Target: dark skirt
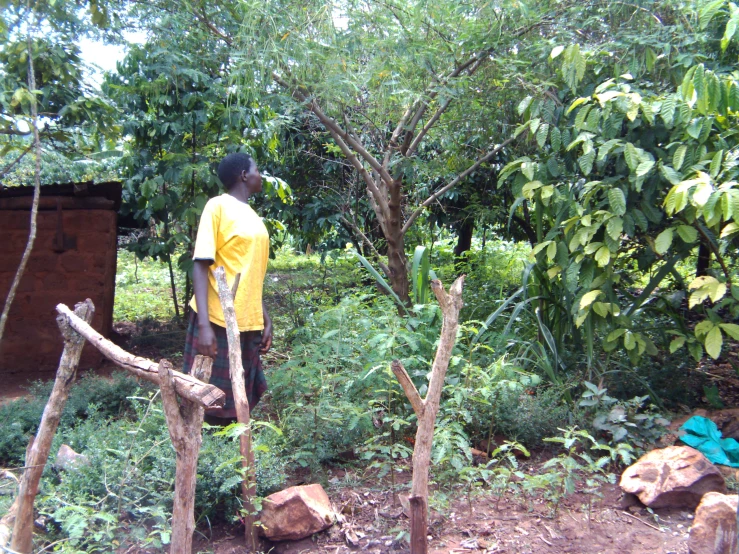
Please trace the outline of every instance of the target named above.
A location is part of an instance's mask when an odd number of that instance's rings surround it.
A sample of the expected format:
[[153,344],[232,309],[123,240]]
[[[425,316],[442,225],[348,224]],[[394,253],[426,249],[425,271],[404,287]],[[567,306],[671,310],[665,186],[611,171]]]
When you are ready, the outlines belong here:
[[[262,331],[249,331],[241,333],[242,364],[244,369],[246,393],[250,409],[253,410],[267,389],[267,384],[261,363],[259,350],[261,345]],[[206,409],[206,415],[214,417],[232,419],[236,417],[236,413],[232,389],[228,356],[228,345],[226,329],[212,323],[216,339],[218,353],[213,363],[211,377],[209,383],[226,392],[226,401],[223,408]],[[195,312],[191,310],[183,358],[183,373],[190,373],[194,360],[197,355],[197,344],[199,329]]]

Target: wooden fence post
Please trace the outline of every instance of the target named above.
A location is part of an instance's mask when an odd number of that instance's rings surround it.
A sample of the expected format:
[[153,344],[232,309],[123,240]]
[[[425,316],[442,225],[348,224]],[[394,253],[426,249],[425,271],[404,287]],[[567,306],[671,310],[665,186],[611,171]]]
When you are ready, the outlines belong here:
[[[32,551],[34,521],[34,503],[38,490],[40,480],[47,461],[52,441],[57,429],[71,386],[74,381],[85,339],[72,329],[66,316],[59,315],[57,321],[65,342],[64,349],[61,357],[52,392],[44,410],[35,439],[26,457],[26,468],[21,479],[17,501],[17,508],[11,545],[11,549],[22,554],[26,554]],[[75,306],[75,315],[85,322],[91,321],[94,310],[93,304],[89,299]]]
[[[132,355],[103,337],[87,323],[79,318],[64,304],[59,304],[56,308],[57,312],[68,317],[70,326],[111,361],[139,378],[147,380],[159,386],[160,380],[158,369],[158,364],[148,359]],[[225,401],[225,393],[213,385],[202,382],[191,375],[178,372],[174,372],[174,381],[177,394],[206,408],[222,407]]]
[[245,514],[245,531],[247,547],[256,553],[258,541],[258,529],[256,525],[255,511],[253,500],[256,494],[255,461],[251,443],[250,409],[246,392],[240,337],[233,301],[238,283],[239,276],[237,276],[233,290],[229,288],[224,267],[218,267],[214,271],[225,321],[228,341],[230,374],[234,399],[238,422],[246,425],[245,431],[240,437],[240,450],[245,475],[242,484],[242,492]]
[[[203,407],[186,399],[182,399],[182,404],[178,403],[171,363],[166,360],[161,360],[158,367],[159,371],[162,402],[171,440],[176,452],[176,471],[173,508],[172,514],[171,553],[191,554],[193,533],[195,528],[194,511],[198,455],[202,441]],[[191,375],[204,382],[208,382],[211,374],[213,359],[202,356],[196,356]]]
[[439,280],[432,280],[431,286],[440,304],[443,318],[440,340],[433,364],[426,398],[422,399],[403,366],[398,360],[393,361],[391,367],[417,415],[418,424],[413,455],[413,464],[412,485],[410,498],[411,554],[426,554],[428,550],[427,536],[428,524],[428,475],[435,422],[447,369],[456,340],[458,327],[459,313],[463,305],[462,294],[464,276],[460,276],[452,285],[448,294]]
[[[197,459],[199,453],[204,408],[221,407],[225,400],[225,392],[206,382],[210,377],[212,360],[200,356],[196,357],[192,376],[172,371],[168,361],[158,365],[150,360],[132,355],[104,338],[89,325],[95,310],[90,299],[77,305],[74,313],[64,304],[57,305],[57,322],[66,342],[52,392],[44,411],[37,435],[26,450],[26,469],[20,482],[18,495],[8,512],[0,521],[0,550],[7,549],[9,530],[13,526],[11,550],[23,554],[30,553],[32,548],[33,507],[39,484],[70,388],[73,382],[86,339],[110,360],[137,376],[160,385],[171,439],[178,454],[173,519],[173,552],[190,552],[194,527],[193,509]],[[179,406],[176,395],[182,398],[183,406]],[[188,545],[186,550],[180,548],[179,544]]]

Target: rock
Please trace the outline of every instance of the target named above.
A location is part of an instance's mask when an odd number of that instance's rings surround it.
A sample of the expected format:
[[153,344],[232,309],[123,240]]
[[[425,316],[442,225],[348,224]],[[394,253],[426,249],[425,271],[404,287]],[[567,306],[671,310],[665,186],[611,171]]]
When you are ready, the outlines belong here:
[[738,554],[737,543],[737,505],[739,501],[739,496],[708,492],[703,497],[696,511],[694,522],[690,530],[690,535],[688,543],[689,554]]
[[666,507],[681,508],[686,507],[691,509],[698,505],[703,495],[709,492],[726,493],[724,478],[719,470],[700,452],[687,446],[672,446],[667,448],[653,450],[642,457],[634,464],[625,470],[621,478],[620,485],[624,492],[635,494],[644,505],[654,508]]
[[739,482],[739,469],[728,466],[720,465],[716,465],[716,466],[724,477],[726,480],[731,478],[735,479]]
[[262,534],[267,538],[274,541],[293,540],[299,540],[326,529],[334,523],[336,517],[332,509],[328,496],[320,484],[294,486],[264,498],[262,510],[258,518],[262,526]]
[[721,410],[712,415],[711,418],[718,426],[722,434],[723,438],[734,438],[735,440],[739,440],[739,408]]
[[72,448],[65,444],[60,447],[56,457],[55,466],[58,470],[71,470],[76,469],[83,465],[89,465],[90,461],[86,455],[75,452]]

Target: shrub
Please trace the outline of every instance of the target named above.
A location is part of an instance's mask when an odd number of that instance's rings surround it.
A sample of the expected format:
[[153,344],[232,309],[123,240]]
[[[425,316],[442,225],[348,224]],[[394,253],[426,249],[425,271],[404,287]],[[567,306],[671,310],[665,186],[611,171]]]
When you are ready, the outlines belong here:
[[[140,386],[135,379],[122,372],[116,372],[110,379],[90,373],[84,374],[72,387],[60,423],[60,430],[74,426],[78,420],[88,418],[91,412],[90,406],[94,406],[95,415],[104,418],[117,417],[132,410],[129,398]],[[53,381],[44,382],[38,381],[30,385],[28,396],[0,406],[0,422],[4,422],[0,427],[0,463],[9,466],[22,466],[25,458],[25,451],[31,435],[36,433],[45,406],[53,386]]]
[[494,410],[494,426],[495,432],[502,434],[508,439],[520,442],[531,448],[543,446],[545,437],[550,437],[559,433],[558,429],[573,424],[577,417],[563,401],[561,393],[553,388],[538,388],[534,390],[518,390],[501,388]]
[[[53,446],[54,452],[63,442],[87,456],[90,463],[72,471],[57,473],[50,463],[45,470],[37,505],[40,512],[50,520],[54,540],[64,539],[69,552],[110,552],[115,544],[132,541],[157,547],[167,542],[175,473],[175,456],[157,394],[149,393],[147,397],[139,396],[132,397],[134,417],[114,419],[105,418],[92,407],[88,418],[57,433]],[[195,505],[196,519],[212,521],[219,518],[234,520],[239,516],[240,500],[241,464],[237,442],[210,429],[204,431],[199,461]],[[271,430],[255,430],[254,439],[258,495],[268,494],[280,488],[285,480],[285,461]]]

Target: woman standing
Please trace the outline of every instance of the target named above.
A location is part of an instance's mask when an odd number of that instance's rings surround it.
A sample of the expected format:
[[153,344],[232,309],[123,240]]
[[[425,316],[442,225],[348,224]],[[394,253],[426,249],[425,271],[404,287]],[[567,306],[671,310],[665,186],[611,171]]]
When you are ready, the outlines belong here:
[[190,317],[184,353],[183,372],[189,373],[196,354],[209,356],[214,359],[210,383],[227,393],[224,408],[206,409],[206,421],[212,424],[225,424],[235,421],[236,415],[229,369],[227,336],[222,308],[219,299],[215,278],[209,269],[224,266],[228,283],[233,283],[236,275],[241,274],[239,286],[234,301],[237,322],[241,336],[242,357],[247,397],[252,411],[267,388],[259,354],[270,350],[272,339],[272,322],[263,304],[262,293],[269,252],[269,236],[263,221],[247,203],[251,195],[262,191],[262,179],[253,159],[244,153],[234,153],[226,156],[218,166],[218,176],[228,192],[208,201],[204,208],[199,225],[194,252],[193,282],[194,296],[190,304],[193,311]]

